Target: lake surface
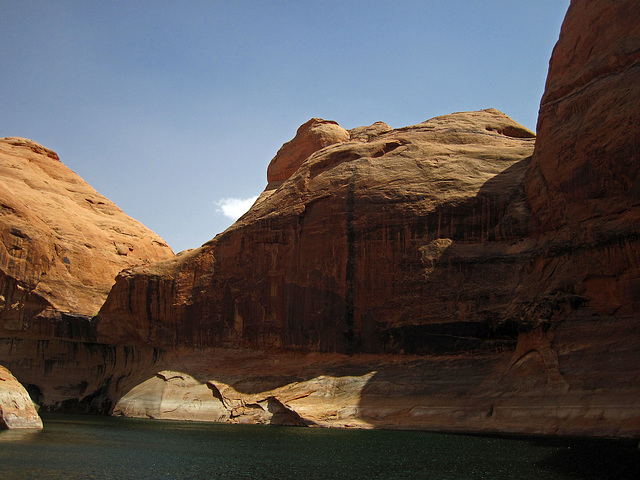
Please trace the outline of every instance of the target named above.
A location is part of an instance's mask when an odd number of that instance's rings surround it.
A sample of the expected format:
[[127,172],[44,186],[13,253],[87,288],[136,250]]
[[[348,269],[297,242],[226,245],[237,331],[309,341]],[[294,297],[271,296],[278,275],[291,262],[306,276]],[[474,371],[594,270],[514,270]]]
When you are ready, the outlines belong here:
[[44,414],[44,431],[0,431],[0,479],[350,479],[456,479],[640,479],[640,454],[635,441],[619,441],[584,439],[516,438],[440,434],[408,431],[352,430],[242,425],[229,425],[87,416]]

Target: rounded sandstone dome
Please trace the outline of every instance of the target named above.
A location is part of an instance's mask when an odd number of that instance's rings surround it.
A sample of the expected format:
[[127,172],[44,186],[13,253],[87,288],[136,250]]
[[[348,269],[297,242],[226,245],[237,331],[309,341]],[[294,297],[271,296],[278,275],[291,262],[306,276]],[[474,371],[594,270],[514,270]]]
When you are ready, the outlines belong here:
[[269,183],[286,181],[309,156],[327,146],[351,140],[349,132],[333,121],[313,118],[300,126],[295,137],[281,147],[270,163],[267,170],[267,179]]

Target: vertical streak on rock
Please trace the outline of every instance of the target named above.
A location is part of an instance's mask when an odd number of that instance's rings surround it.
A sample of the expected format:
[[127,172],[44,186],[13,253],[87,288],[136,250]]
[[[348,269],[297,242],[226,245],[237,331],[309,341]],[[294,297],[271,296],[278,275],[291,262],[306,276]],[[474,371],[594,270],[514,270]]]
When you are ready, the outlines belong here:
[[345,282],[345,310],[347,353],[353,353],[354,341],[354,302],[355,262],[355,229],[353,224],[355,211],[355,181],[356,175],[354,166],[350,180],[346,204],[346,222],[347,244],[347,256]]
[[152,306],[154,296],[158,297],[159,293],[156,278],[150,277],[148,280],[146,294],[146,308],[147,322],[149,326],[148,331],[148,335],[147,339],[150,341],[157,341],[157,331],[155,327],[158,319],[154,318]]

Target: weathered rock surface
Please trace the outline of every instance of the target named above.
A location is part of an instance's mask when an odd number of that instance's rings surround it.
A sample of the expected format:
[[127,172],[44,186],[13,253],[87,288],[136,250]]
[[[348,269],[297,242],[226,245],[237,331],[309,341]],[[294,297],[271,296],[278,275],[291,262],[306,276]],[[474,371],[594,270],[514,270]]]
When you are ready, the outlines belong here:
[[[159,262],[122,271],[99,313],[95,345],[78,349],[78,343],[6,339],[0,343],[0,361],[9,358],[29,376],[28,387],[64,406],[65,399],[82,398],[103,410],[117,400],[113,414],[212,421],[522,433],[640,436],[640,321],[639,148],[637,134],[639,110],[637,1],[573,1],[554,52],[540,113],[538,138],[497,110],[457,113],[396,130],[381,122],[347,131],[333,122],[311,119],[278,153],[269,167],[267,188],[249,212],[225,232],[199,248]],[[44,390],[50,372],[72,374],[68,382]]]
[[278,184],[289,178],[311,154],[327,146],[349,140],[349,133],[335,122],[313,118],[299,128],[294,139],[284,144],[270,163],[267,170],[267,181],[271,184]]
[[275,190],[268,190],[240,221],[208,244],[162,263],[122,272],[100,314],[99,333],[103,341],[119,343],[130,341],[154,346],[272,346],[325,352],[418,353],[476,348],[484,336],[493,341],[492,348],[516,341],[504,313],[511,300],[521,272],[511,268],[515,258],[527,258],[529,246],[525,240],[527,215],[521,183],[533,149],[534,135],[496,110],[453,114],[369,138],[335,143],[315,152]]
[[[85,398],[87,403],[100,402],[105,383],[137,368],[143,371],[148,360],[157,356],[153,349],[143,352],[127,347],[100,345],[95,343],[95,322],[90,322],[103,303],[119,271],[124,268],[172,257],[172,251],[161,238],[123,212],[60,162],[56,153],[30,140],[19,138],[2,138],[0,142],[0,361],[19,376],[35,399],[48,409]],[[102,405],[94,406],[95,411],[103,409]]]
[[27,139],[3,137],[0,141],[0,332],[3,336],[48,338],[73,336],[68,323],[60,316],[92,317],[98,312],[113,284],[115,276],[124,268],[167,258],[174,254],[162,239],[138,222],[125,215],[116,205],[98,193],[77,175],[60,162],[55,153]]
[[[637,390],[628,386],[635,367],[620,372],[618,361],[601,361],[611,351],[623,362],[632,362],[637,350],[629,343],[625,352],[615,335],[622,326],[591,320],[555,335],[538,330],[522,335],[516,350],[452,355],[349,355],[266,350],[214,348],[176,351],[174,357],[161,360],[161,369],[171,365],[181,371],[162,371],[142,377],[138,385],[121,398],[113,410],[113,414],[147,418],[296,425],[348,428],[421,428],[447,431],[528,433],[533,434],[635,436],[640,428],[640,406],[637,401]],[[637,334],[637,326],[622,324],[625,333]],[[592,340],[597,332],[604,340],[594,347]]]
[[554,273],[545,286],[550,291],[570,291],[581,297],[597,314],[637,315],[640,310],[639,226],[640,222],[640,138],[637,134],[640,122],[640,4],[633,1],[576,1],[571,4],[551,60],[545,93],[541,102],[535,154],[525,184],[528,202],[532,209],[531,224],[535,232],[547,242],[547,251],[539,257],[534,268],[544,277]]
[[573,1],[569,10],[552,57],[538,121],[538,138],[534,160],[526,185],[536,227],[542,231],[561,228],[568,225],[577,227],[589,220],[612,216],[617,220],[637,221],[637,208],[640,201],[640,140],[636,134],[640,124],[638,80],[640,76],[640,5],[633,1]]
[[[310,149],[271,185],[239,223],[203,247],[173,261],[122,273],[101,312],[100,334],[117,343],[133,338],[139,344],[199,346],[218,359],[223,346],[266,349],[261,364],[238,358],[218,369],[185,362],[179,370],[197,377],[195,385],[219,392],[207,397],[229,421],[250,420],[251,414],[232,415],[229,400],[260,407],[259,421],[269,421],[263,403],[272,398],[307,424],[407,427],[454,430],[634,436],[640,433],[640,370],[638,366],[640,278],[638,140],[640,82],[637,2],[573,1],[552,59],[531,163],[532,134],[494,110],[450,115],[395,131],[382,124],[350,130],[348,139]],[[128,396],[122,399],[122,413],[140,415],[148,409]],[[339,353],[276,354],[273,348]],[[326,398],[315,393],[345,378]]]
[[38,414],[30,397],[25,389],[11,373],[4,367],[0,365],[0,429],[21,429],[25,428],[36,429],[41,429],[43,426],[42,421]]

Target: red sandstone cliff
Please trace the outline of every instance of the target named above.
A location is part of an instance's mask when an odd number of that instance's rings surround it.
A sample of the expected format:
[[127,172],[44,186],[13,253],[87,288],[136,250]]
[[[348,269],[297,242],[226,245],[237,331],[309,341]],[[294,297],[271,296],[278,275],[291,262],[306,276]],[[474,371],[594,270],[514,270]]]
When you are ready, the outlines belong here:
[[[520,274],[513,259],[526,254],[527,211],[521,185],[533,148],[534,135],[496,110],[452,114],[398,130],[370,128],[370,134],[350,140],[350,134],[336,124],[315,119],[302,126],[295,139],[285,145],[270,164],[270,185],[247,214],[229,229],[204,246],[164,263],[122,272],[100,314],[99,333],[104,342],[158,345],[281,347],[326,352],[423,353],[480,347],[480,338],[495,339],[496,345],[515,339],[503,311],[508,307]],[[281,163],[299,166],[287,179],[275,171]],[[329,134],[335,140],[321,148]],[[304,152],[305,158],[290,153]]]
[[[124,213],[112,202],[101,195],[61,162],[56,153],[30,140],[19,138],[1,138],[0,143],[0,353],[1,363],[8,367],[29,389],[37,401],[52,405],[65,400],[77,400],[94,393],[112,374],[114,367],[131,369],[132,349],[95,344],[95,323],[90,320],[99,310],[112,286],[116,275],[124,268],[172,257],[173,252],[160,237]],[[138,355],[138,360],[144,362],[145,355]]]
[[541,102],[535,153],[525,183],[528,202],[532,209],[531,226],[547,247],[535,268],[545,277],[553,270],[548,289],[576,292],[597,314],[636,315],[640,312],[640,245],[638,236],[640,221],[640,85],[640,3],[632,1],[572,1],[551,59],[545,92]]
[[112,286],[117,273],[124,268],[170,257],[173,253],[163,240],[138,222],[125,215],[118,207],[97,192],[61,162],[56,153],[26,139],[16,138],[1,138],[0,146],[0,333],[16,337],[70,335],[58,328],[61,314],[91,318],[98,312]]
[[[396,131],[381,123],[346,131],[334,123],[312,118],[275,156],[268,169],[268,187],[249,212],[228,230],[205,245],[164,261],[123,271],[99,313],[96,344],[78,349],[77,343],[0,342],[0,362],[7,358],[38,387],[50,383],[42,398],[58,400],[86,398],[91,402],[119,400],[114,412],[128,415],[225,421],[540,433],[638,436],[640,429],[639,297],[639,136],[638,2],[573,0],[552,58],[535,141],[532,134],[496,110],[452,114]],[[49,381],[74,361],[82,371],[62,386]],[[38,358],[35,366],[25,367],[29,358]]]
[[[639,339],[638,151],[639,39],[637,2],[573,1],[551,61],[546,91],[542,101],[535,150],[529,165],[527,133],[495,111],[455,114],[396,131],[374,126],[350,132],[348,141],[333,140],[303,159],[287,157],[288,172],[271,184],[253,207],[237,224],[205,246],[169,263],[122,273],[101,312],[100,334],[110,341],[162,345],[282,347],[306,351],[371,352],[388,354],[375,360],[361,355],[340,361],[327,356],[318,378],[317,357],[297,356],[295,373],[276,354],[264,354],[262,367],[236,357],[233,367],[198,366],[184,356],[183,371],[201,372],[200,381],[169,372],[123,399],[118,411],[136,415],[147,411],[150,398],[206,397],[195,391],[206,382],[217,417],[239,422],[249,402],[258,416],[268,415],[270,398],[305,420],[320,424],[401,425],[451,429],[632,435],[640,431],[637,349]],[[285,148],[300,153],[294,143],[311,135],[311,120]],[[252,371],[281,380],[265,386]],[[321,391],[330,383],[335,393],[329,398]],[[153,415],[169,415],[159,402]],[[389,353],[416,354],[402,361]]]

